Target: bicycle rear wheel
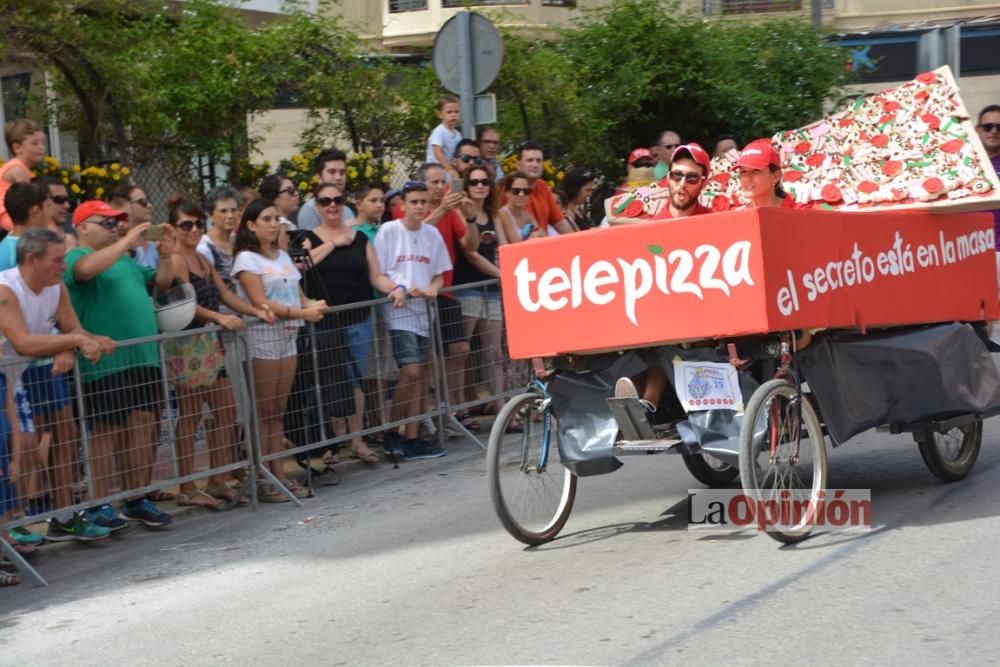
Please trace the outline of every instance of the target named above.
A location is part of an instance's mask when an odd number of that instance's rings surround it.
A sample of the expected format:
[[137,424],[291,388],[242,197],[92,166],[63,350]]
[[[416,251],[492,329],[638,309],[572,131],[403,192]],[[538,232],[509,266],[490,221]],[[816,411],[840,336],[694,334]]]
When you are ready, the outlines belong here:
[[[490,433],[487,456],[487,471],[494,510],[506,530],[516,539],[528,545],[537,545],[555,538],[568,520],[575,497],[577,478],[571,471],[561,465],[556,440],[555,420],[539,392],[529,392],[513,397],[501,410]],[[510,426],[519,424],[522,429],[521,433],[508,432]]]

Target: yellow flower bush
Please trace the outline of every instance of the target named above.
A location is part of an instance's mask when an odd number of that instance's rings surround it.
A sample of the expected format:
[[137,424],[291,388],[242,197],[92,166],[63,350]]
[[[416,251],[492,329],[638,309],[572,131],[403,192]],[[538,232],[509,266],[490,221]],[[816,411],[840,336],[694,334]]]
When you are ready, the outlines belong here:
[[[394,165],[391,161],[377,158],[372,151],[348,154],[347,167],[346,194],[350,194],[364,183],[376,183],[389,184]],[[301,196],[305,198],[318,181],[318,177],[313,172],[314,161],[320,152],[321,148],[310,148],[281,161],[276,171],[296,184]],[[259,178],[250,184],[255,185],[259,184]]]
[[[557,166],[550,160],[545,160],[543,164],[543,170],[541,178],[553,189],[558,188],[561,184],[565,176],[565,172],[563,168]],[[517,170],[519,160],[516,151],[506,156],[501,159],[501,167],[506,175]]]
[[81,201],[92,199],[100,199],[120,183],[126,182],[131,170],[117,162],[110,164],[107,168],[95,165],[83,166],[76,164],[64,166],[53,156],[46,156],[42,161],[35,165],[33,171],[36,176],[50,176],[60,179],[67,187],[71,202],[75,205]]

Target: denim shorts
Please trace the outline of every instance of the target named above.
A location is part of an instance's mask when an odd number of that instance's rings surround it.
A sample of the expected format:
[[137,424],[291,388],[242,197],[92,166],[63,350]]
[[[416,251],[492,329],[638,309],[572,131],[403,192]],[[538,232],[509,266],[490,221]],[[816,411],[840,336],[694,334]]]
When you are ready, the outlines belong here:
[[359,384],[368,374],[368,362],[372,347],[374,336],[372,318],[368,317],[364,321],[344,327],[352,361],[348,368],[348,374],[352,384]]
[[390,330],[393,352],[396,361],[399,366],[423,363],[428,360],[430,348],[430,338],[405,330]]

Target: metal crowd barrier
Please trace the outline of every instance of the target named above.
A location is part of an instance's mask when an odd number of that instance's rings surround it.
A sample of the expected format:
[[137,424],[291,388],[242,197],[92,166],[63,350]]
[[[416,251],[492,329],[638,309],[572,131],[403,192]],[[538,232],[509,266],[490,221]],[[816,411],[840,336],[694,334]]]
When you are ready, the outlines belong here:
[[[300,327],[247,321],[245,330],[230,333],[216,326],[118,342],[116,354],[123,358],[122,373],[107,374],[78,357],[72,372],[63,377],[70,396],[46,402],[35,418],[35,433],[21,444],[30,448],[14,483],[22,511],[28,500],[49,495],[52,507],[36,506],[32,515],[8,520],[0,526],[3,531],[40,522],[51,517],[123,501],[206,478],[218,485],[242,469],[247,473],[236,500],[246,495],[256,510],[259,478],[298,507],[313,487],[310,453],[429,420],[435,422],[437,442],[444,447],[447,437],[463,435],[486,447],[459,415],[466,410],[501,403],[524,388],[529,370],[526,362],[510,362],[505,350],[497,280],[445,289],[437,299],[425,301],[395,325],[427,330],[427,374],[414,381],[399,371],[385,317],[388,297],[329,309],[321,322]],[[284,459],[294,456],[306,459],[306,489],[297,488],[283,476]],[[17,568],[44,586],[45,580],[3,539],[0,548]],[[0,357],[0,371],[9,377],[38,360]],[[395,398],[418,391],[409,415]],[[292,360],[261,359],[292,350]]]

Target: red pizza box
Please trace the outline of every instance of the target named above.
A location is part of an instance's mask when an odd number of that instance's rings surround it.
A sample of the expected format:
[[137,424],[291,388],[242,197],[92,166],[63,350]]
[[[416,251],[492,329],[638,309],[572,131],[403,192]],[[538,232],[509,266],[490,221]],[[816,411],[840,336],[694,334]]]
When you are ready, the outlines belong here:
[[506,245],[500,248],[501,285],[511,358],[525,358],[614,350],[701,339],[714,339],[795,329],[862,328],[962,320],[975,321],[1000,319],[993,217],[987,213],[943,214],[916,212],[847,213],[832,211],[769,208],[740,210],[652,223],[634,224]]

